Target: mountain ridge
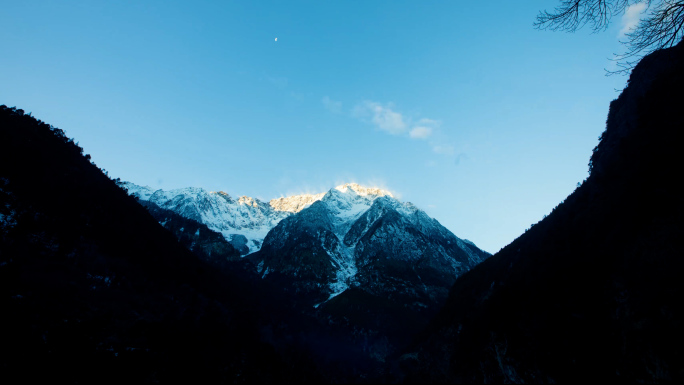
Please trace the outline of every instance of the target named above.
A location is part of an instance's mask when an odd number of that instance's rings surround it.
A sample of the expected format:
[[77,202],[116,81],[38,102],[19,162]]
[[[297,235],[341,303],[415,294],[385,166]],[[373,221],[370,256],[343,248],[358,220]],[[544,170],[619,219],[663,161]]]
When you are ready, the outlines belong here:
[[[357,278],[360,265],[373,271],[376,257],[388,255],[380,249],[391,244],[394,263],[398,261],[439,269],[445,277],[443,297],[455,277],[490,256],[471,243],[466,243],[410,202],[401,202],[387,191],[353,185],[342,185],[327,192],[324,197],[307,208],[279,222],[265,237],[262,250],[249,256],[263,278],[275,272],[295,278],[304,285],[296,289],[308,293],[316,298],[313,305],[318,306],[355,285],[367,286],[371,284],[370,278],[363,278],[365,271]],[[414,275],[412,286],[421,281],[420,275]]]
[[245,195],[234,199],[229,193],[222,191],[210,191],[197,187],[189,187],[169,190],[157,189],[124,181],[118,183],[131,195],[141,200],[150,202],[160,207],[204,224],[214,231],[222,233],[227,240],[240,250],[242,255],[250,254],[259,250],[268,232],[285,218],[301,211],[331,194],[352,192],[359,197],[395,197],[391,192],[377,187],[367,187],[354,183],[344,183],[319,194],[301,194],[271,199],[268,203]]

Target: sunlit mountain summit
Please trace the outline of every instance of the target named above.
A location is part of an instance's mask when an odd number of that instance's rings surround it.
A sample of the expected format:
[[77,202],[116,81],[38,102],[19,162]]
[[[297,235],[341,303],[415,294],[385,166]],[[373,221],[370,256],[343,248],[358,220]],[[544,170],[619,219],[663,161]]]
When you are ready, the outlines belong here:
[[490,256],[470,242],[459,238],[410,202],[401,202],[385,189],[363,187],[357,184],[345,184],[331,189],[320,199],[301,211],[282,220],[268,233],[260,251],[249,256],[264,279],[282,281],[282,287],[289,287],[314,305],[319,305],[349,290],[360,289],[367,295],[387,298],[407,306],[418,308],[441,303],[456,278]]

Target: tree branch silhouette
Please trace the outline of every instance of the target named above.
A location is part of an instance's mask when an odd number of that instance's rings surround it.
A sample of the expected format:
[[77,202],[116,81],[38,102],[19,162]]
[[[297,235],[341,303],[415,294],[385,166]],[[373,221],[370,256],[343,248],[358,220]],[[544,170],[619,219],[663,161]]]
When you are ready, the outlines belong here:
[[684,38],[684,0],[561,0],[558,6],[551,12],[544,10],[539,13],[534,24],[535,28],[543,30],[574,32],[588,25],[595,32],[605,31],[608,27],[612,18],[624,14],[630,7],[640,3],[645,4],[646,8],[636,27],[625,34],[625,40],[621,40],[622,44],[626,46],[626,53],[613,55],[619,69],[615,71],[606,71],[610,74],[628,74],[631,70],[642,57],[656,50],[673,46]]

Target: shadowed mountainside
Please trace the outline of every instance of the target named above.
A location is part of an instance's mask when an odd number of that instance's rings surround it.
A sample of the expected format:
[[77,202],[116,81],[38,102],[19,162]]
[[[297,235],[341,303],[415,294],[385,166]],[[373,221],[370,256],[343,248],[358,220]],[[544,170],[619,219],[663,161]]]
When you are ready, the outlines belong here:
[[[287,355],[277,353],[272,345],[262,341],[258,319],[278,305],[265,302],[266,296],[239,274],[233,274],[221,258],[206,263],[186,249],[140,205],[82,154],[82,149],[59,130],[15,109],[0,105],[0,305],[3,315],[3,327],[0,331],[0,369],[4,379],[41,380],[65,380],[69,382],[222,382],[245,381],[251,382],[302,381],[318,379],[315,369],[295,351]],[[232,255],[236,252],[226,244],[217,246]]]
[[499,252],[457,280],[441,313],[400,362],[409,382],[577,382],[586,380],[632,382],[680,382],[684,380],[683,360],[684,272],[684,246],[682,242],[684,205],[678,183],[684,165],[677,136],[684,127],[684,102],[684,42],[675,47],[656,52],[644,58],[632,73],[627,87],[610,106],[606,128],[591,158],[589,178],[549,215]]
[[171,232],[183,246],[205,261],[221,264],[226,261],[236,261],[240,259],[240,252],[229,242],[224,237],[221,233],[211,230],[205,225],[194,220],[186,218],[170,210],[164,209],[154,203],[142,200],[137,200],[163,227]]

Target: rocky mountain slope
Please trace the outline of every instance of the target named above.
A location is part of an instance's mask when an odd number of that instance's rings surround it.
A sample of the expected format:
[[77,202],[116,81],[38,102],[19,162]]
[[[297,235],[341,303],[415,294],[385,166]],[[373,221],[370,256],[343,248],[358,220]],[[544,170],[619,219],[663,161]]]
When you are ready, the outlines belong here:
[[313,195],[305,194],[271,200],[268,204],[258,199],[244,196],[235,199],[224,191],[214,192],[192,187],[165,191],[160,189],[156,190],[146,186],[139,186],[130,182],[120,182],[119,185],[127,190],[129,194],[143,201],[150,202],[164,209],[170,210],[182,216],[206,225],[212,230],[219,232],[244,255],[259,250],[266,235],[277,223],[288,216],[301,210],[322,197],[323,194]]
[[441,313],[401,361],[409,382],[466,383],[482,382],[525,383],[536,382],[549,383],[593,381],[643,383],[684,381],[683,361],[684,329],[684,242],[684,209],[679,178],[684,165],[678,136],[684,125],[681,107],[684,103],[684,42],[677,46],[648,55],[633,70],[628,85],[610,106],[606,128],[590,160],[590,177],[548,216],[499,252],[457,280]]
[[350,182],[330,190],[318,201],[296,214],[282,220],[266,237],[261,251],[248,256],[264,279],[289,281],[288,286],[317,306],[353,287],[376,296],[383,296],[404,303],[413,308],[432,307],[445,299],[449,288],[457,277],[490,255],[469,242],[458,238],[436,221],[410,203],[400,202],[388,192],[377,188],[366,188]]

